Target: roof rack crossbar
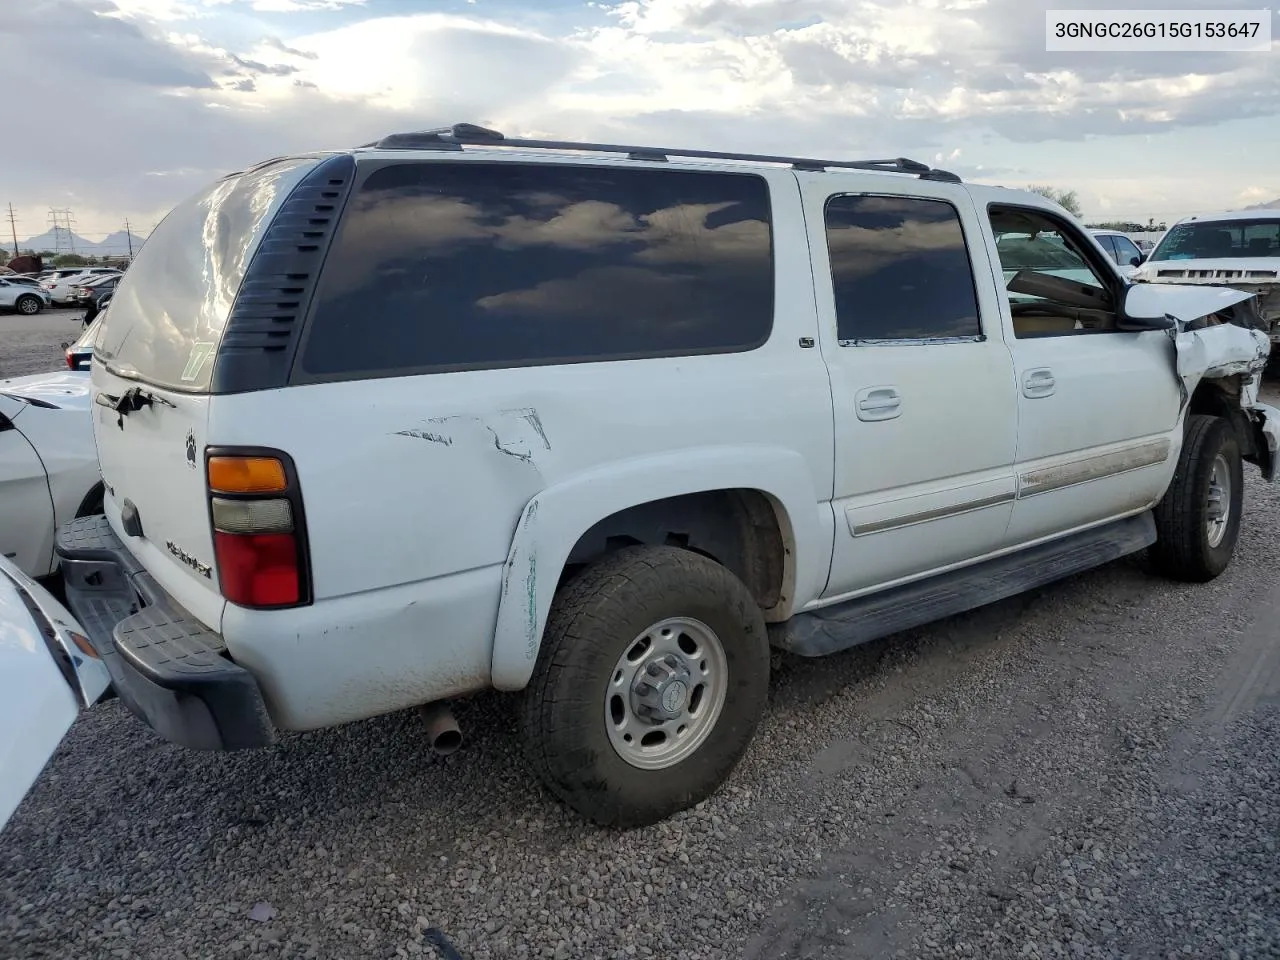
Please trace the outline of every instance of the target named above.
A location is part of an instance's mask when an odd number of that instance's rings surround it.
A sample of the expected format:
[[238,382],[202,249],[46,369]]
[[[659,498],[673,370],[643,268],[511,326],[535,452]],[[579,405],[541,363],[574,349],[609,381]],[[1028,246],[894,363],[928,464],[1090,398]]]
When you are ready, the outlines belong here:
[[498,146],[518,149],[575,151],[601,153],[623,154],[634,160],[661,161],[674,157],[709,160],[722,160],[789,165],[798,170],[819,172],[829,168],[852,169],[910,174],[926,179],[948,182],[962,182],[957,175],[908,158],[873,160],[832,160],[748,153],[551,140],[510,138],[496,131],[466,122],[451,126],[415,132],[391,134],[364,146],[385,149],[415,149],[460,150],[462,146]]

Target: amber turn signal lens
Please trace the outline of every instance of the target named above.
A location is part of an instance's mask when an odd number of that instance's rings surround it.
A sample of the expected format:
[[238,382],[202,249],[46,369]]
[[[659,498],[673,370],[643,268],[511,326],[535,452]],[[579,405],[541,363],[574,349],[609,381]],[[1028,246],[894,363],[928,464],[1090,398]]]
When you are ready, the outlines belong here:
[[230,457],[214,456],[208,460],[208,479],[210,490],[221,493],[239,493],[246,494],[283,492],[287,490],[287,482],[283,464],[275,458],[259,457]]

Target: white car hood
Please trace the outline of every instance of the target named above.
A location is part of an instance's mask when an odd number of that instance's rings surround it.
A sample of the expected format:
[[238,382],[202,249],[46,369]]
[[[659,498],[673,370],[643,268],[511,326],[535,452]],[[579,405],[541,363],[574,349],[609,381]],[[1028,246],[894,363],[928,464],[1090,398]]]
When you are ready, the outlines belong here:
[[[83,630],[60,602],[0,555],[0,828],[7,822],[82,709],[98,701],[111,684],[104,663],[82,652],[81,644],[89,646]],[[69,675],[64,674],[50,647],[63,653]]]
[[1184,325],[1249,299],[1254,293],[1217,286],[1199,286],[1184,284],[1166,284],[1138,283],[1129,287],[1124,300],[1124,310],[1128,315],[1139,318],[1154,318],[1173,317]]
[[52,372],[4,379],[0,379],[0,394],[66,409],[79,409],[90,411],[92,403],[90,372],[63,370]]

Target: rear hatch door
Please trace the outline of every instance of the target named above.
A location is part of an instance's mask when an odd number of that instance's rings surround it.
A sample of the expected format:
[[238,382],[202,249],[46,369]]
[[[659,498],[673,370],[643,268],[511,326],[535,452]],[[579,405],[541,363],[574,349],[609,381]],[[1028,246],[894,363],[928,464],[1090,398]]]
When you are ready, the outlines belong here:
[[250,262],[270,221],[288,195],[317,159],[290,157],[220,181],[174,209],[156,229],[118,285],[95,344],[92,378],[94,393],[94,430],[105,487],[105,512],[115,532],[166,592],[211,629],[218,629],[223,606],[217,576],[207,499],[204,457],[214,359],[229,315]]

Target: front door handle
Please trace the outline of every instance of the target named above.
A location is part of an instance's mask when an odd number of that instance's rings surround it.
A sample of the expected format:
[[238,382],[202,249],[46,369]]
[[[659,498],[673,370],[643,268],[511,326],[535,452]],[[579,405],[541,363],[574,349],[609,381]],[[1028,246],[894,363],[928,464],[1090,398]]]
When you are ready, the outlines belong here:
[[865,421],[877,421],[895,418],[900,415],[902,403],[900,396],[895,388],[887,386],[865,388],[856,394],[856,411],[859,419]]
[[1028,398],[1040,398],[1052,395],[1055,390],[1055,379],[1051,370],[1047,368],[1040,368],[1026,372],[1023,381],[1023,395]]

